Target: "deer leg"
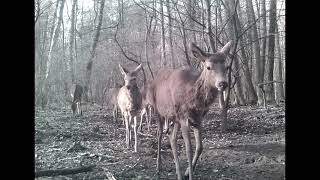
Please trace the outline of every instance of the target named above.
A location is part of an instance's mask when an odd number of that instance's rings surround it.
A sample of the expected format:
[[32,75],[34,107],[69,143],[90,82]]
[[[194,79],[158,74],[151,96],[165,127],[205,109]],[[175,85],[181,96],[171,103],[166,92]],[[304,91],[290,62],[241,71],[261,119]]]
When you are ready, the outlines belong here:
[[[192,166],[194,172],[196,165],[196,164],[198,160],[198,159],[201,154],[203,150],[202,139],[201,131],[200,127],[194,127],[194,133],[196,144],[196,149],[195,154],[192,161]],[[189,169],[187,169],[185,173],[185,176],[188,176],[189,172]]]
[[79,103],[80,108],[80,112],[81,116],[83,115],[82,110],[81,100]]
[[173,155],[176,168],[177,179],[180,180],[182,180],[182,176],[180,168],[180,164],[178,154],[176,145],[177,141],[177,133],[180,128],[180,124],[176,123],[175,122],[173,130],[169,136],[170,142],[171,147]]
[[126,128],[126,143],[128,149],[130,147],[129,134],[129,121],[128,116],[124,114],[124,116],[123,114]]
[[132,116],[130,113],[129,118],[129,123],[128,127],[129,131],[129,148],[131,146],[132,138],[132,132],[131,134],[132,130],[132,126],[131,128],[132,124]]
[[137,116],[134,116],[134,130],[135,142],[134,146],[136,146],[134,148],[136,153],[137,151],[138,142],[137,133]]
[[192,176],[193,172],[192,167],[192,152],[190,136],[189,128],[190,130],[189,123],[184,121],[181,124],[181,129],[183,138],[185,143],[186,153],[188,161],[189,175],[189,180],[192,180]]
[[161,157],[160,152],[161,154],[161,147],[162,133],[163,125],[161,119],[161,118],[160,116],[157,122],[158,132],[157,130],[158,143],[158,147],[157,151],[158,149],[157,158],[157,172],[160,173],[161,169]]
[[143,116],[145,115],[146,111],[146,110],[147,109],[143,108],[140,115],[140,122],[139,127],[139,131],[142,131],[142,126]]
[[148,110],[149,108],[148,112],[149,110],[148,114],[149,118],[148,119],[148,132],[150,133],[151,119],[152,118],[151,115],[152,109],[151,111],[151,106],[149,106]]
[[117,108],[115,105],[113,108],[113,113],[114,123],[117,123]]

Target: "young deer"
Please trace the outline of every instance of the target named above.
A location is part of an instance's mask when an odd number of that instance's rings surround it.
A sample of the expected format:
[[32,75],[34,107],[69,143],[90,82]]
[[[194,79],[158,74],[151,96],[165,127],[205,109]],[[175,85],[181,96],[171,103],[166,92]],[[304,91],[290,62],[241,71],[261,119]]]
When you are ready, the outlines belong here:
[[73,85],[71,89],[71,96],[73,100],[71,103],[71,107],[73,114],[74,115],[75,115],[75,111],[77,110],[77,114],[80,114],[82,116],[81,100],[82,98],[83,91],[83,87],[81,85],[77,84],[73,84]]
[[122,86],[117,85],[119,86],[113,87],[115,88],[110,89],[111,98],[111,102],[110,100],[112,107],[113,105],[113,118],[115,123],[117,123],[118,115],[118,104],[117,99],[118,93],[121,87]]
[[132,117],[134,120],[133,129],[135,138],[134,151],[137,152],[137,146],[138,142],[137,137],[137,116],[141,108],[142,100],[142,98],[139,89],[137,85],[136,79],[138,71],[141,69],[142,65],[140,64],[134,71],[130,72],[123,67],[119,64],[119,67],[121,72],[124,77],[125,84],[124,86],[120,88],[117,98],[118,105],[120,109],[125,120],[126,130],[126,140],[127,148],[129,148],[131,143],[131,131]]
[[140,92],[142,97],[142,99],[141,114],[139,127],[139,131],[142,131],[142,125],[143,117],[145,117],[147,125],[148,125],[148,132],[150,133],[151,120],[152,112],[152,107],[148,99],[147,98],[147,91],[149,87],[149,85],[147,84],[145,85],[144,85]]
[[[169,137],[176,168],[177,179],[182,180],[182,175],[176,146],[177,138],[177,133],[180,128],[185,143],[187,159],[188,159],[188,167],[184,175],[192,180],[192,175],[198,159],[203,150],[201,132],[201,123],[202,119],[209,109],[209,107],[217,96],[219,91],[224,91],[228,85],[226,78],[226,73],[225,60],[230,49],[231,45],[231,40],[218,52],[211,54],[205,53],[198,47],[192,43],[190,48],[192,53],[202,64],[203,69],[201,73],[190,67],[182,67],[174,70],[170,69],[161,70],[151,84],[151,103],[157,113],[160,117],[157,122],[158,128],[158,146],[157,167],[157,171],[160,172],[161,167],[160,151],[163,125],[163,121],[169,120],[174,122],[174,127]],[[192,160],[192,152],[190,136],[190,126],[193,126],[196,146],[196,150]]]

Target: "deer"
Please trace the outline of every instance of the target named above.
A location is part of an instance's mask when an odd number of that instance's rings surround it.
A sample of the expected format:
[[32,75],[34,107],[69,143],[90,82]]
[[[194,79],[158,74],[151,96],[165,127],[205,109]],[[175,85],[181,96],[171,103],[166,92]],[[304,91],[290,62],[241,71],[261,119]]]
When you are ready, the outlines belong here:
[[117,99],[118,105],[120,109],[125,121],[126,131],[126,142],[127,148],[130,148],[131,142],[131,132],[132,118],[133,120],[133,128],[135,140],[134,149],[135,152],[139,151],[137,149],[138,140],[137,135],[137,116],[139,113],[141,108],[142,100],[141,94],[136,81],[138,71],[142,68],[141,64],[138,66],[132,71],[131,72],[126,69],[119,64],[120,71],[124,78],[125,84],[120,89],[118,93]]
[[73,99],[71,103],[71,108],[74,116],[76,112],[77,109],[77,114],[80,114],[82,116],[81,100],[82,98],[83,90],[84,90],[82,86],[78,84],[73,84],[71,88],[71,95],[72,99]]
[[141,89],[140,91],[142,98],[142,104],[141,108],[140,117],[139,131],[142,131],[142,126],[143,118],[145,117],[148,129],[149,134],[150,132],[151,120],[152,116],[152,112],[153,108],[150,103],[148,99],[147,98],[147,91],[149,87],[149,84],[145,84]]
[[110,101],[112,106],[113,117],[114,123],[117,123],[118,115],[118,108],[119,110],[117,99],[118,93],[121,87],[122,86],[118,85],[115,87],[110,89],[111,99]]
[[[151,92],[146,95],[148,95],[155,110],[157,117],[157,125],[158,129],[157,138],[158,142],[157,167],[157,172],[159,175],[161,168],[161,158],[160,154],[163,125],[164,121],[173,121],[173,128],[169,135],[168,134],[170,142],[175,164],[177,179],[179,180],[183,179],[178,156],[177,147],[177,132],[181,129],[183,139],[185,144],[185,148],[188,162],[188,166],[184,174],[184,177],[192,180],[194,171],[199,157],[203,151],[202,138],[202,119],[208,111],[210,106],[214,101],[218,95],[219,91],[223,92],[227,88],[228,84],[226,77],[226,73],[227,67],[225,63],[227,55],[231,47],[232,41],[230,41],[226,44],[218,51],[214,53],[206,53],[193,43],[190,43],[191,54],[201,63],[202,70],[200,72],[191,66],[185,66],[175,69],[167,69],[159,70],[155,79],[152,81],[150,89]],[[196,149],[193,157],[190,136],[190,128],[192,127],[195,139]]]

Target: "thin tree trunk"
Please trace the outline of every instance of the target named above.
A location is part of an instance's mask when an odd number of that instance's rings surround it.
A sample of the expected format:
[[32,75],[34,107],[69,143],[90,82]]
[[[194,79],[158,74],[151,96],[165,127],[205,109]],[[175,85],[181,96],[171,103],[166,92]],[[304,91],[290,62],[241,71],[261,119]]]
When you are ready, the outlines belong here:
[[163,4],[163,0],[159,0],[160,2],[160,9],[161,25],[161,56],[160,67],[165,66],[166,66],[167,62],[166,61],[166,51],[165,40],[165,36],[164,17]]
[[[226,1],[225,2],[226,8],[227,8],[225,12],[226,13],[226,17],[231,17],[230,22],[227,24],[229,36],[233,38],[230,39],[237,39],[238,37],[237,27],[236,18],[236,14],[234,13],[235,9],[235,3],[228,0]],[[238,100],[239,100],[240,105],[244,105],[245,104],[243,90],[243,86],[241,80],[239,79],[236,83],[234,89],[235,87],[235,95],[236,95]],[[233,62],[232,67],[237,73],[234,75],[238,77],[240,65],[239,64],[239,60],[236,54],[234,56],[234,64]]]
[[75,9],[77,2],[77,0],[73,0],[71,16],[71,25],[69,35],[70,33],[69,44],[70,42],[69,49],[70,57],[69,68],[68,68],[71,79],[71,80],[72,85],[75,81],[74,72],[74,56],[73,52],[74,52],[73,46],[74,44],[75,24]]
[[[263,81],[263,77],[261,74],[261,68],[260,49],[260,44],[258,38],[258,32],[257,25],[255,22],[252,27],[251,36],[251,38],[253,42],[253,47],[254,49],[253,54],[255,61],[255,71],[253,71],[255,76],[255,84],[262,83]],[[255,14],[252,2],[252,0],[246,0],[247,13],[248,19],[248,24],[252,24],[255,20]],[[256,89],[258,100],[258,102],[261,102],[263,99],[261,92],[257,87]]]
[[166,0],[166,5],[168,16],[168,22],[169,38],[169,46],[171,58],[171,63],[173,68],[175,68],[174,54],[173,49],[173,44],[172,29],[172,20],[171,13],[170,0]]
[[47,79],[50,71],[51,62],[52,58],[52,51],[55,47],[57,40],[59,36],[61,23],[62,21],[63,16],[63,12],[65,1],[66,0],[59,0],[61,1],[60,6],[58,19],[57,25],[54,28],[50,43],[49,50],[47,65],[46,69],[45,78],[46,79]]
[[206,1],[207,11],[207,27],[208,37],[212,51],[212,52],[216,52],[214,37],[212,36],[214,36],[212,30],[211,15],[211,0],[204,0]]
[[[269,29],[268,48],[268,60],[266,66],[266,80],[269,81],[273,81],[274,59],[274,55],[275,41],[275,37],[276,17],[276,11],[277,13],[276,7],[277,1],[275,0],[271,0],[270,5],[269,25]],[[272,83],[266,86],[266,98],[267,102],[273,103],[275,102],[274,91],[274,84]]]
[[[189,15],[187,19],[188,19],[188,23],[189,27],[190,30],[194,30],[195,26],[194,20],[192,19],[196,19],[195,14],[196,16],[195,7],[195,2],[196,4],[195,0],[187,0],[187,10]],[[190,40],[188,41],[191,41],[195,43],[197,43],[196,41],[196,37],[195,32],[192,31],[188,34],[190,34]]]
[[[276,43],[278,54],[278,62],[274,65],[276,66],[275,71],[276,71],[275,76],[275,80],[278,81],[282,82],[283,81],[282,76],[282,59],[280,43],[280,36],[278,28],[278,26],[276,23],[276,35],[277,33],[276,39]],[[276,102],[279,102],[284,99],[284,92],[283,83],[276,83],[275,86],[276,86],[275,91],[276,89]]]
[[146,9],[145,12],[146,27],[145,40],[145,57],[147,65],[151,75],[152,79],[154,79],[153,73],[151,69],[149,61],[148,52],[149,39],[151,28],[153,17],[154,16],[151,16],[149,22],[148,21],[148,17]]
[[[265,76],[266,52],[267,39],[267,34],[266,17],[266,9],[265,0],[261,0],[261,5],[262,23],[262,35],[261,52],[261,61],[260,66],[261,74],[259,74],[263,77]],[[262,105],[263,101],[262,102],[260,98],[259,100],[261,101],[257,103],[260,105]]]
[[85,95],[87,100],[89,90],[90,86],[90,81],[92,72],[93,60],[95,56],[96,50],[96,49],[100,35],[101,28],[102,24],[103,15],[103,11],[105,3],[105,0],[101,0],[100,8],[99,13],[99,17],[97,29],[95,34],[91,51],[91,54],[89,60],[87,64],[86,71],[85,91]]

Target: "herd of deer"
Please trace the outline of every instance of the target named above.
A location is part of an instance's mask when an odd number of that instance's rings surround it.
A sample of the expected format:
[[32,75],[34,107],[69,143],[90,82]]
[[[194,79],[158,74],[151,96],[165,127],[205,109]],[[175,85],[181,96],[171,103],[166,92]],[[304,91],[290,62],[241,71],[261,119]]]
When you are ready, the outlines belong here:
[[[133,151],[138,152],[137,115],[141,114],[139,129],[141,130],[143,116],[146,116],[149,131],[150,131],[151,113],[155,114],[158,129],[157,134],[158,145],[157,150],[157,172],[159,173],[161,169],[161,158],[160,154],[161,142],[163,131],[163,125],[165,125],[165,132],[169,134],[169,138],[176,168],[177,179],[183,179],[178,156],[177,147],[177,132],[181,129],[182,135],[185,145],[188,167],[184,174],[184,177],[192,180],[192,176],[199,157],[203,150],[201,132],[201,122],[204,116],[208,111],[210,106],[217,96],[219,91],[224,91],[228,85],[226,78],[226,71],[225,60],[232,44],[230,40],[224,47],[217,52],[212,54],[206,53],[199,48],[195,44],[191,43],[190,48],[194,57],[201,62],[203,69],[200,73],[195,69],[189,66],[185,66],[175,69],[165,69],[159,70],[154,80],[140,89],[137,85],[137,75],[142,66],[141,64],[132,71],[128,70],[119,64],[120,71],[123,76],[125,84],[121,87],[116,87],[113,91],[113,95],[111,99],[113,106],[113,111],[114,121],[117,121],[118,107],[123,117],[126,129],[126,144],[128,149],[131,144],[131,134],[133,128],[135,142]],[[71,107],[73,112],[82,113],[81,106],[81,97],[83,90],[82,86],[76,85],[74,89],[73,99]],[[192,127],[195,139],[196,147],[193,159],[192,154],[190,135],[190,127]],[[169,122],[174,126],[170,131]]]

